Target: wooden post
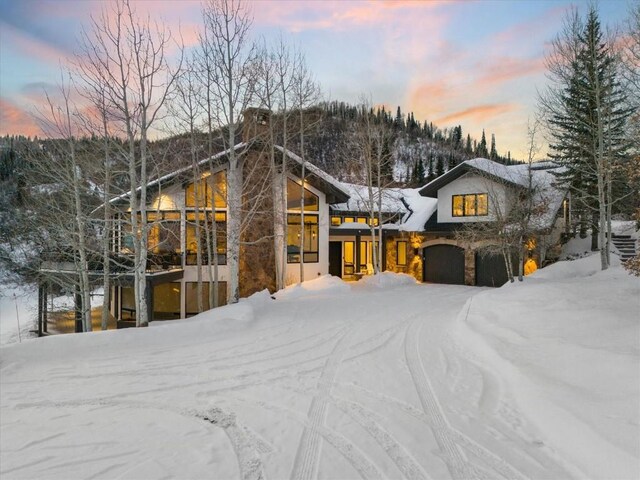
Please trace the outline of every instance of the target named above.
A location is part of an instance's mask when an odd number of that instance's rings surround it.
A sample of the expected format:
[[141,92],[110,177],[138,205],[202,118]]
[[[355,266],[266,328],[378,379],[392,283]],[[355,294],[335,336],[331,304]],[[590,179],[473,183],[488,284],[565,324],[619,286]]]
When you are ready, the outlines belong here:
[[75,288],[75,333],[83,333],[82,310],[82,298],[78,285]]
[[42,283],[39,283],[38,288],[38,337],[43,337],[43,320],[44,314],[43,312],[46,305],[43,306],[43,287]]
[[43,318],[43,331],[44,333],[48,333],[48,309],[47,305],[48,295],[49,284],[47,280],[43,286],[43,312],[42,310]]
[[154,304],[153,297],[153,286],[150,280],[145,281],[146,291],[146,297],[148,317],[149,322],[154,321],[153,314],[153,302]]

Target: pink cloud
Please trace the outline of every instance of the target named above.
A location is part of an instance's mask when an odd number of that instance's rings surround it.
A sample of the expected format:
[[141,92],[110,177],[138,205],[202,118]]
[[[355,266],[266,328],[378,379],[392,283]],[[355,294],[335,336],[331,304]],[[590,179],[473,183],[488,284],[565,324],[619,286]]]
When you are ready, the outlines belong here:
[[33,136],[41,134],[41,130],[33,117],[26,111],[17,105],[4,98],[0,98],[0,135],[18,135]]
[[540,57],[532,59],[523,59],[511,57],[498,57],[480,66],[483,70],[474,84],[480,87],[490,87],[526,76],[542,73],[546,69],[544,57]]
[[478,122],[486,121],[497,116],[507,113],[517,108],[517,105],[510,103],[499,103],[493,104],[480,105],[472,107],[446,115],[436,120],[437,125],[455,123],[463,119],[469,119]]
[[342,29],[354,26],[369,26],[391,22],[411,10],[413,14],[432,10],[447,2],[389,1],[318,1],[311,1],[307,0],[294,2],[252,2],[257,23],[282,27],[294,32],[318,29]]

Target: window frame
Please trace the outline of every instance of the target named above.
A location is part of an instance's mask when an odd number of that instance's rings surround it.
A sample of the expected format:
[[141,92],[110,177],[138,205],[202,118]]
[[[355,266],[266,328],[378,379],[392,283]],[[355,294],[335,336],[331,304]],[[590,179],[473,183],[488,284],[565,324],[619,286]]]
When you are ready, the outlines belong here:
[[[227,250],[228,252],[227,237],[228,233],[227,224],[228,215],[226,210],[218,210],[214,211],[207,209],[198,212],[202,219],[200,222],[204,223],[204,214],[209,216],[207,222],[210,226],[210,222],[215,219],[217,225],[224,224],[224,235],[217,229],[218,235],[225,239],[225,250],[221,253],[219,246],[217,251],[218,265],[227,265]],[[185,266],[197,266],[197,251],[190,250],[188,241],[189,235],[189,230],[193,227],[195,236],[195,210],[187,210],[184,217],[185,227],[184,231],[185,239],[185,247],[184,251],[185,257]],[[202,265],[208,265],[212,262],[206,258]],[[224,220],[216,220],[220,216],[224,216]],[[206,256],[206,248],[202,252],[203,256]],[[193,219],[188,218],[193,215]]]
[[[307,264],[319,263],[319,257],[320,241],[319,236],[320,232],[319,223],[319,213],[311,213],[305,211],[304,216],[305,222],[302,226],[302,214],[298,211],[291,212],[287,212],[287,238],[289,234],[289,226],[298,225],[302,228],[307,225],[316,227],[316,250],[304,250],[303,264]],[[287,264],[300,264],[300,253],[292,254],[287,253]],[[291,217],[297,217],[300,223],[290,222]],[[307,218],[314,218],[315,220],[307,223]],[[291,258],[297,256],[297,261]],[[287,249],[289,244],[287,240]]]
[[[484,217],[489,215],[489,207],[488,192],[479,192],[477,193],[454,194],[451,198],[451,215],[453,218],[474,217]],[[478,199],[481,197],[486,197],[486,209],[483,213],[479,213],[479,203]],[[462,214],[456,214],[455,206],[456,198],[460,198],[462,202]],[[467,199],[473,197],[474,204],[473,213],[467,213]]]
[[[396,265],[404,267],[408,265],[408,242],[405,240],[398,240],[396,243]],[[404,245],[404,261],[402,264],[400,261],[400,248],[401,244]]]

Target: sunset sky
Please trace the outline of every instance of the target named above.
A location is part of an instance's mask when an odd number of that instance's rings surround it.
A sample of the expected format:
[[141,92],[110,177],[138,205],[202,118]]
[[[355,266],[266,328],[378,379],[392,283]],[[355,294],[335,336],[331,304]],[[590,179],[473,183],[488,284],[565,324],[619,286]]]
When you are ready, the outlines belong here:
[[[496,134],[498,150],[503,153],[510,149],[514,157],[524,158],[527,119],[535,112],[536,91],[545,85],[544,51],[561,27],[563,16],[572,3],[585,11],[587,2],[547,1],[355,1],[263,1],[250,2],[254,17],[253,36],[274,39],[281,33],[305,52],[310,66],[328,99],[355,102],[364,94],[377,103],[414,112],[416,119],[432,121],[441,128],[462,124],[463,132],[479,138],[482,130]],[[53,86],[60,77],[60,69],[75,52],[78,35],[92,14],[99,12],[106,2],[83,0],[32,1],[0,0],[0,134],[39,134],[29,111],[42,96],[43,89]],[[163,20],[175,31],[180,30],[186,43],[193,45],[200,22],[200,1],[141,0],[134,3],[137,11]],[[603,24],[611,26],[621,23],[627,15],[629,4],[626,0],[600,1],[599,8]]]

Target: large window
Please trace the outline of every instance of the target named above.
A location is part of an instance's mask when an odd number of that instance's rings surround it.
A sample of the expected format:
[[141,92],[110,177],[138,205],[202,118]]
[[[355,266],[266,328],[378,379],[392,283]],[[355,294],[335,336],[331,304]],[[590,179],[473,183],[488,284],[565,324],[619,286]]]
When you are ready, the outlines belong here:
[[181,284],[177,282],[167,283],[158,284],[153,287],[153,320],[169,320],[181,318],[181,309],[180,305],[181,295]]
[[180,228],[180,212],[175,212],[148,212],[147,217],[149,226],[148,245],[149,251],[155,254],[181,253]]
[[[318,263],[319,244],[318,215],[310,214],[304,214],[304,263]],[[288,214],[287,237],[287,245],[288,263],[300,263],[300,258],[302,234],[301,214]]]
[[372,241],[361,240],[360,243],[359,262],[361,270],[368,270],[368,265],[373,265],[373,260],[374,256],[373,251],[374,247],[377,251],[379,245],[377,241],[375,243],[375,247]]
[[[188,317],[198,314],[197,287],[197,282],[188,282],[185,284],[186,292],[186,316]],[[227,283],[224,281],[218,281],[218,296],[219,306],[226,305],[227,299]],[[209,282],[202,282],[202,298],[204,310],[208,310],[211,308],[209,302]]]
[[186,188],[186,197],[185,202],[187,207],[195,207],[196,205],[201,208],[211,208],[215,205],[216,208],[226,208],[226,196],[227,192],[226,171],[223,170],[212,175],[205,173],[199,182],[189,184]]
[[[304,198],[304,225],[302,225],[302,215],[299,213],[289,213],[287,224],[287,259],[288,263],[300,263],[301,250],[304,250],[304,254],[303,263],[317,263],[319,260],[319,231],[318,227],[319,219],[317,212],[319,211],[319,199],[317,195],[305,188],[303,193],[300,184],[289,178],[287,181],[287,208],[289,212],[301,212],[301,199]],[[303,234],[304,231],[304,243],[301,245]]]
[[[301,185],[289,178],[287,180],[287,210],[300,211],[301,207],[302,191]],[[307,211],[317,212],[319,209],[319,198],[305,187],[304,192],[304,210]]]
[[488,215],[488,194],[484,193],[475,194],[455,195],[452,198],[452,217],[478,216],[484,216]]
[[136,312],[135,293],[133,287],[122,287],[121,292],[120,320],[136,320]]
[[[203,264],[209,263],[207,255],[208,251],[206,243],[207,238],[211,239],[211,232],[208,236],[206,229],[210,232],[212,231],[212,221],[213,217],[211,212],[206,213],[206,222],[204,212],[199,212],[197,221],[195,212],[187,212],[186,217],[186,265],[197,265],[197,253],[199,245]],[[227,238],[227,231],[226,212],[215,212],[216,228],[216,248],[218,256],[218,264],[222,265],[226,264]],[[197,236],[197,223],[200,227],[200,237]]]

